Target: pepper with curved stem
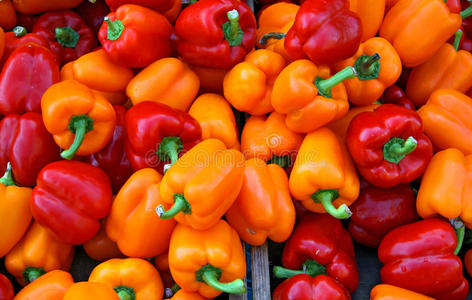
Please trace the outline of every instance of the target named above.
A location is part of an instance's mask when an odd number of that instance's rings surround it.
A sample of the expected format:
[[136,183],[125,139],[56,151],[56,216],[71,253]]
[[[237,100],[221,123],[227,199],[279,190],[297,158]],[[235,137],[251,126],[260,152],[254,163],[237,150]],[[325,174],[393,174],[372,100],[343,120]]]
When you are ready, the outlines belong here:
[[136,299],[136,295],[133,289],[134,288],[132,288],[125,286],[121,286],[121,285],[113,288],[118,295],[120,299],[121,300],[134,300]]
[[69,123],[68,129],[74,133],[75,133],[75,137],[73,142],[69,149],[65,150],[61,153],[61,157],[65,159],[70,160],[74,157],[75,154],[82,144],[85,134],[93,129],[93,120],[87,115],[77,115],[72,117]]
[[8,161],[7,166],[4,176],[0,178],[0,183],[1,183],[5,186],[17,186],[17,185],[14,180],[12,174],[12,168],[10,162],[9,163]]
[[259,42],[261,45],[265,45],[267,44],[269,39],[275,39],[279,40],[285,38],[286,34],[287,33],[277,32],[272,32],[265,34],[259,41]]
[[405,140],[401,138],[392,138],[384,145],[383,150],[384,156],[384,160],[397,164],[407,155],[414,151],[416,148],[418,143],[416,139],[411,136]]
[[26,282],[29,283],[33,282],[35,280],[46,273],[44,269],[43,268],[31,267],[27,267],[23,272],[23,276]]
[[457,239],[457,246],[454,252],[455,255],[458,255],[462,247],[462,245],[464,241],[465,233],[465,225],[461,219],[459,218],[455,218],[457,219],[451,219],[450,221],[456,233]]
[[326,275],[327,274],[326,269],[323,265],[320,264],[316,261],[312,259],[307,259],[302,265],[302,270],[294,270],[286,268],[279,266],[275,266],[273,269],[274,276],[277,278],[289,278],[296,275],[301,274],[306,274],[313,277],[324,274]]
[[117,19],[113,21],[111,21],[109,17],[104,17],[104,21],[108,26],[107,35],[107,39],[112,40],[117,40],[121,35],[123,31],[124,27],[123,23],[119,20]]
[[338,219],[345,219],[349,218],[352,214],[349,208],[346,204],[343,204],[337,208],[333,206],[332,202],[338,198],[339,198],[339,192],[335,189],[325,189],[323,190],[319,190],[311,196],[313,200],[317,203],[321,203],[326,211],[327,212],[334,217]]
[[222,270],[208,264],[208,265],[203,266],[200,270],[196,272],[196,277],[197,281],[203,282],[217,290],[228,293],[233,294],[242,294],[246,292],[246,288],[244,286],[244,282],[238,278],[231,282],[225,282],[225,283],[218,281],[222,274]]
[[187,213],[185,214],[190,214],[191,212],[191,207],[190,205],[185,198],[183,194],[174,194],[175,203],[174,204],[171,209],[165,211],[163,206],[161,205],[160,205],[156,208],[156,212],[158,216],[162,219],[170,219],[174,217],[180,212]]
[[164,172],[167,170],[178,160],[179,154],[184,148],[181,138],[174,136],[164,137],[161,141],[159,145],[158,149],[156,153],[161,161],[165,161],[170,160],[170,164],[166,164],[164,167]]
[[228,21],[227,22],[223,24],[223,30],[225,38],[228,42],[230,46],[240,46],[242,42],[243,36],[243,32],[240,26],[239,21],[239,15],[238,10],[234,9],[228,12],[227,11],[227,15]]

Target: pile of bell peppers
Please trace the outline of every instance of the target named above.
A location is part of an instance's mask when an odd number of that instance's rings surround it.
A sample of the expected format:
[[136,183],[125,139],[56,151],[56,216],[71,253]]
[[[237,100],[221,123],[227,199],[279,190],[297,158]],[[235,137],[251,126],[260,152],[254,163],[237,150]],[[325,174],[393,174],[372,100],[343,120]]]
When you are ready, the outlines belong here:
[[[272,279],[271,293],[273,300],[350,299],[360,284],[361,265],[356,261],[355,249],[362,247],[377,249],[381,281],[369,292],[372,300],[401,299],[463,300],[468,296],[472,262],[472,7],[469,0],[266,0],[256,1],[223,0],[2,0],[0,4],[0,174],[0,218],[5,221],[0,229],[0,270],[0,300],[66,300],[89,299],[138,300],[185,300],[224,299],[225,294],[245,294],[248,289],[244,280],[249,270],[243,246],[278,245],[270,248]],[[84,253],[95,262],[94,268],[77,282],[70,272],[71,264]]]

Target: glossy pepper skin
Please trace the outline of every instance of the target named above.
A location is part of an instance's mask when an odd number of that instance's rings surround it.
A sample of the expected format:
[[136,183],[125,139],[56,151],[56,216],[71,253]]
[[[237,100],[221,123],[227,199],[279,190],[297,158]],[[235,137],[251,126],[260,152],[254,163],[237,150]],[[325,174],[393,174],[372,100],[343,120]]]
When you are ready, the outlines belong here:
[[187,62],[192,65],[222,69],[229,69],[244,59],[254,46],[256,41],[256,20],[250,8],[243,2],[235,0],[203,0],[189,6],[181,12],[175,24],[175,30],[177,50],[180,56]]
[[398,300],[434,300],[434,298],[429,297],[412,291],[391,285],[385,284],[377,284],[371,291],[370,295],[370,299],[375,300],[389,300],[393,299]]
[[120,300],[120,298],[116,292],[110,287],[102,283],[92,282],[79,282],[72,285],[66,292],[62,300],[79,300],[89,298],[95,299],[110,300]]
[[11,163],[13,175],[17,183],[23,186],[34,186],[36,183],[36,178],[41,169],[49,163],[60,159],[60,149],[55,143],[52,137],[44,126],[40,113],[30,112],[23,115],[12,114],[8,115],[0,121],[0,140],[2,140],[0,147],[0,173],[5,171],[7,167],[7,162]]
[[161,58],[169,56],[171,52],[170,41],[170,36],[172,31],[172,27],[167,19],[162,15],[157,12],[142,6],[131,4],[126,4],[121,6],[115,11],[111,12],[105,19],[99,32],[98,37],[106,53],[114,63],[130,67],[144,67]]
[[380,28],[384,17],[386,0],[350,0],[350,10],[356,13],[360,19],[362,24],[361,43],[375,36]]
[[376,248],[380,242],[383,236],[396,227],[417,221],[419,218],[416,212],[415,195],[412,189],[406,184],[401,184],[391,188],[384,189],[373,186],[369,186],[361,190],[359,197],[354,204],[350,207],[352,214],[348,228],[352,238],[361,244],[369,247]]
[[53,55],[50,50],[44,47],[30,43],[20,47],[11,53],[0,74],[0,114],[4,115],[11,114],[21,114],[32,111],[41,113],[41,97],[46,90],[60,79],[59,71],[59,67]]
[[338,281],[326,275],[320,275],[313,277],[306,274],[298,274],[286,280],[276,287],[273,294],[273,300],[303,300],[307,299],[320,300],[350,300],[351,298],[350,294]]
[[414,67],[423,63],[433,56],[436,52],[460,27],[462,20],[459,14],[451,12],[446,4],[443,0],[399,0],[387,13],[382,24],[379,35],[384,38],[390,41],[399,55],[404,66],[409,67]]
[[187,292],[183,290],[180,290],[172,296],[173,297],[168,299],[173,300],[205,300],[208,299],[201,296],[201,295],[195,292]]
[[432,156],[433,151],[431,142],[423,131],[423,124],[419,115],[414,111],[392,104],[384,104],[372,112],[365,112],[358,115],[350,122],[346,137],[346,143],[359,172],[369,183],[381,187],[392,187],[401,183],[408,183],[419,177],[425,170]]
[[169,250],[169,266],[173,277],[176,282],[183,290],[191,292],[197,292],[202,296],[208,298],[214,298],[223,292],[241,294],[245,292],[244,282],[242,281],[246,272],[246,263],[242,246],[238,235],[234,229],[223,220],[219,219],[214,226],[206,230],[196,230],[182,224],[178,224],[172,234]]
[[[3,56],[3,54],[5,50],[5,34],[4,30],[0,28],[0,62]],[[1,67],[3,64],[0,65],[0,66]]]
[[463,262],[469,276],[472,274],[472,251],[470,248],[465,254],[463,260]]
[[37,178],[37,184],[34,190],[31,205],[33,216],[39,223],[51,230],[60,241],[75,245],[84,243],[91,239],[98,232],[100,225],[98,220],[108,215],[111,207],[112,193],[110,181],[105,172],[98,168],[82,162],[62,160],[48,165],[42,169]]
[[18,26],[15,30],[5,32],[4,37],[4,51],[3,56],[4,57],[0,56],[0,68],[3,66],[10,55],[13,51],[23,45],[31,42],[39,45],[49,49],[49,43],[47,39],[37,34],[33,33],[27,33],[26,28]]
[[0,275],[0,300],[12,300],[14,295],[14,292],[13,287],[10,281],[5,275],[1,274]]
[[186,113],[172,108],[164,104],[146,101],[135,105],[127,111],[125,118],[127,135],[126,148],[127,155],[133,169],[137,170],[151,167],[163,174],[165,165],[169,165],[175,163],[180,155],[185,151],[187,151],[200,142],[201,138],[201,128],[197,121]]
[[[182,3],[178,1],[154,0],[106,0],[107,5],[114,11],[118,9],[121,5],[128,4],[134,4],[146,7],[158,12],[164,15],[168,14],[176,6],[176,2]],[[174,18],[169,15],[169,22],[173,22]],[[177,12],[180,11],[180,6],[179,4]]]
[[387,88],[379,101],[383,103],[395,104],[406,108],[412,110],[416,110],[415,105],[412,101],[401,88],[395,85],[392,86],[388,88]]
[[55,10],[60,10],[69,9],[73,8],[77,6],[81,3],[81,0],[53,0],[49,1],[35,0],[14,0],[13,3],[16,11],[26,14],[35,14]]
[[465,299],[468,292],[468,284],[462,273],[462,262],[454,253],[457,243],[456,233],[453,228],[448,222],[438,219],[428,219],[402,226],[390,231],[382,240],[378,249],[378,258],[384,265],[381,270],[381,282],[408,289],[438,299]]
[[347,130],[353,118],[359,114],[366,111],[374,111],[381,104],[373,104],[371,105],[359,106],[350,108],[348,112],[344,116],[339,119],[332,122],[328,123],[327,127],[333,131],[341,140],[346,141],[346,136]]
[[33,299],[38,300],[63,300],[63,297],[69,287],[73,285],[74,281],[71,275],[67,272],[60,270],[53,270],[43,275],[30,284],[25,287],[15,296],[14,300],[29,300]]
[[84,250],[89,257],[95,260],[100,261],[105,261],[109,259],[116,258],[120,258],[124,256],[119,249],[117,244],[109,238],[106,232],[106,218],[104,222],[103,220],[100,225],[100,229],[96,235],[93,238],[82,245]]

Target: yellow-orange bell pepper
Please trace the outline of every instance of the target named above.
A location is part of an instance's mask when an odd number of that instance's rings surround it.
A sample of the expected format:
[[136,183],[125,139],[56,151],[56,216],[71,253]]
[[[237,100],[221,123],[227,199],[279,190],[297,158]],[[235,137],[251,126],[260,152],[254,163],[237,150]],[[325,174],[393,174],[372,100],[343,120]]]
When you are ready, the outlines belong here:
[[303,141],[298,154],[289,179],[289,184],[291,193],[295,199],[300,200],[303,206],[308,210],[319,213],[328,213],[337,218],[346,218],[350,217],[351,213],[348,207],[357,199],[359,193],[360,185],[355,167],[349,155],[345,146],[333,132],[327,128],[321,128],[308,134]]
[[409,290],[391,285],[385,284],[378,284],[371,290],[370,297],[371,300],[434,300],[434,298],[429,297]]
[[66,292],[62,300],[82,300],[86,299],[113,300],[120,300],[120,299],[116,292],[112,288],[107,285],[102,283],[92,282],[79,282],[72,285]]
[[362,25],[362,29],[361,42],[365,41],[377,35],[377,33],[382,23],[384,17],[385,9],[385,0],[350,0],[350,10],[355,12],[361,20]]
[[174,294],[172,298],[168,298],[171,300],[205,300],[208,299],[201,296],[201,295],[195,292],[188,292],[183,290],[179,290],[176,294]]
[[333,131],[342,141],[346,141],[346,136],[347,130],[352,119],[360,113],[363,112],[368,111],[372,111],[381,105],[379,104],[371,104],[373,105],[368,105],[356,107],[351,108],[346,115],[345,115],[341,118],[328,124],[327,127]]
[[43,275],[34,281],[23,288],[14,298],[14,300],[63,300],[63,297],[66,292],[74,283],[72,276],[67,272],[59,270],[53,270]]
[[242,280],[246,273],[246,262],[241,242],[236,231],[223,220],[219,220],[214,226],[207,230],[196,230],[182,224],[178,224],[172,234],[169,251],[169,264],[172,275],[175,281],[183,290],[191,292],[197,292],[204,297],[210,298],[218,296],[222,292],[240,294],[245,292],[244,282]]
[[[0,1],[0,17],[1,15],[0,24],[0,28],[4,30],[9,30],[14,27],[17,23],[17,17],[14,6],[10,0],[2,0],[4,1]],[[1,59],[1,54],[0,57]]]
[[108,237],[106,230],[105,222],[102,221],[100,227],[99,231],[92,239],[85,243],[83,245],[84,250],[89,257],[95,260],[100,261],[104,261],[113,258],[120,258],[124,256],[119,249],[117,244]]
[[55,10],[64,10],[73,8],[79,5],[82,0],[50,0],[46,1],[42,0],[12,0],[13,4],[16,11],[26,14],[35,14]]

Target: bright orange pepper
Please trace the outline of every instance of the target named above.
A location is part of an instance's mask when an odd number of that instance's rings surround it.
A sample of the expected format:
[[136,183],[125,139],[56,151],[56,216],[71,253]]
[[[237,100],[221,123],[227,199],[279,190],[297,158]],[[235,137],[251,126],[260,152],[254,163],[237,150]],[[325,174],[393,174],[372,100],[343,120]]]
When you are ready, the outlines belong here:
[[176,58],[168,57],[156,61],[145,68],[132,79],[127,86],[126,93],[134,105],[144,101],[151,101],[163,103],[186,112],[194,100],[200,87],[200,82],[198,76],[185,64],[180,60]]
[[303,206],[308,210],[319,213],[328,213],[337,218],[348,218],[351,214],[348,206],[352,204],[357,198],[359,193],[360,185],[356,170],[354,165],[345,146],[333,132],[327,128],[321,128],[308,134],[303,141],[289,179],[290,190],[292,195],[295,199],[300,200]]
[[40,0],[13,0],[13,5],[17,11],[26,14],[33,14],[40,13],[48,11],[57,10],[62,10],[74,8],[80,4],[82,0],[46,0],[48,1]]
[[[4,30],[9,30],[14,27],[17,23],[17,17],[15,9],[11,1],[9,0],[2,0],[4,1],[0,1],[0,27]],[[1,54],[0,57],[1,59]]]
[[43,275],[37,279],[33,282],[24,287],[14,298],[14,300],[63,300],[64,295],[70,286],[74,285],[74,281],[71,275],[67,272],[59,270],[53,270]]
[[160,219],[155,212],[155,208],[164,203],[160,196],[160,187],[162,176],[156,170],[149,168],[145,168],[134,173],[126,182],[120,190],[113,203],[111,211],[107,219],[106,227],[107,233],[111,240],[116,241],[121,252],[126,255],[131,257],[150,258],[165,253],[168,249],[171,234],[174,228],[176,223],[173,219],[167,220]]
[[[112,259],[100,264],[93,269],[89,277],[89,282],[96,282],[103,283],[113,288],[121,299],[150,300],[158,300],[163,299],[164,290],[161,278],[158,272],[151,263],[145,260],[137,258],[126,258],[124,259]],[[151,238],[159,238],[157,237],[148,237]]]
[[341,118],[328,124],[327,127],[333,131],[342,141],[346,141],[346,137],[347,129],[352,119],[360,113],[363,112],[368,111],[372,111],[381,105],[379,104],[371,104],[373,105],[368,105],[356,107],[351,108],[346,115],[345,115]]
[[264,49],[259,49],[248,54],[244,61],[234,66],[226,75],[223,82],[223,90],[225,97],[237,110],[247,112],[253,115],[261,115],[274,111],[271,102],[271,95],[274,82],[281,71],[285,68],[286,64],[284,58],[275,52]]
[[33,281],[46,272],[54,270],[62,270],[67,271],[71,266],[74,254],[74,246],[57,241],[47,230],[36,222],[34,222],[21,241],[9,252],[5,258],[5,267],[16,279],[23,286]]
[[225,216],[229,223],[238,233],[242,240],[253,246],[258,246],[264,244],[267,238],[279,243],[287,240],[293,229],[295,222],[295,210],[289,189],[287,174],[283,168],[275,164],[267,164],[261,159],[255,158],[246,161],[244,172],[244,181],[238,197],[231,208],[227,212]]
[[195,292],[187,292],[183,290],[179,290],[176,294],[174,294],[172,298],[169,299],[172,300],[205,300],[208,299],[201,296],[201,295]]
[[113,258],[119,258],[124,256],[120,251],[117,244],[109,238],[106,232],[105,222],[102,222],[100,228],[99,232],[90,240],[82,245],[87,255],[91,258],[98,261],[104,261]]
[[378,284],[371,290],[370,297],[371,300],[434,300],[434,298],[429,297],[409,290],[391,285],[385,284]]
[[116,292],[112,288],[107,285],[102,283],[90,282],[79,282],[72,285],[66,292],[64,296],[63,300],[80,300],[89,299],[112,300],[120,300],[120,299]]
[[61,153],[61,156],[66,159],[72,159],[74,154],[81,155],[89,155],[97,152],[106,146],[113,136],[116,119],[116,115],[112,105],[99,93],[91,90],[86,86],[74,80],[66,80],[55,84],[46,90],[41,99],[41,104],[43,119],[46,129],[52,134],[57,145],[64,149],[69,149]]
[[361,20],[362,24],[362,31],[361,40],[362,42],[374,37],[377,33],[382,23],[384,17],[385,9],[385,0],[350,0],[350,10],[356,12]]
[[466,155],[472,154],[472,120],[470,116],[472,116],[472,99],[464,94],[458,91],[450,89],[441,89],[432,93],[427,103],[418,110],[418,113],[422,119],[424,127],[424,131],[431,140],[436,150],[443,150],[449,148],[457,148]]
[[201,92],[208,93],[215,93],[222,94],[223,90],[223,80],[225,76],[228,71],[227,69],[222,69],[202,67],[201,66],[189,65],[192,71],[198,76],[200,83]]
[[238,131],[236,125],[235,117],[230,105],[221,95],[208,93],[199,96],[194,102],[188,111],[189,115],[198,121],[202,130],[202,139],[216,138],[220,140],[225,144],[227,148],[233,148],[238,146]]
[[169,250],[169,263],[170,269],[176,283],[184,290],[190,292],[198,292],[201,296],[209,298],[215,297],[223,292],[240,294],[245,292],[244,282],[242,280],[246,273],[246,262],[241,242],[236,231],[223,220],[220,219],[214,226],[206,230],[196,230],[182,224],[177,225],[172,235]]
[[380,36],[390,41],[397,51],[404,66],[409,67],[415,67],[425,62],[434,55],[437,51],[461,26],[462,20],[461,15],[451,13],[446,3],[442,0],[400,0],[387,13],[380,29]]
[[471,274],[472,276],[472,249],[468,249],[464,256],[463,262],[466,269],[470,277]]

